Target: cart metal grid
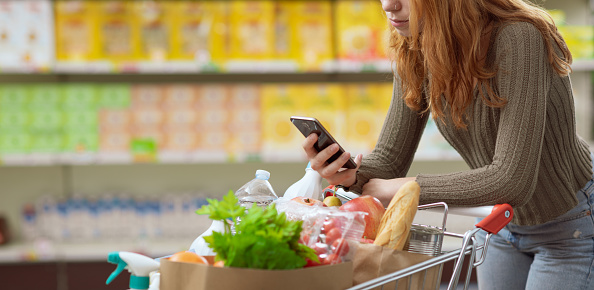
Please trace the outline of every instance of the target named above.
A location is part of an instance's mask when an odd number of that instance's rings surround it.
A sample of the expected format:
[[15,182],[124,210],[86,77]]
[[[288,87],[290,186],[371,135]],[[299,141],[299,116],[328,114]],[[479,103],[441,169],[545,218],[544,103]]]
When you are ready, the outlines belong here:
[[[439,203],[419,206],[419,209],[427,209],[434,208],[438,206],[444,206],[443,230],[443,235],[463,240],[462,241],[461,247],[456,250],[446,252],[442,252],[435,257],[407,268],[368,281],[347,289],[348,290],[380,289],[384,290],[391,289],[398,289],[398,283],[407,280],[408,289],[415,290],[411,288],[413,275],[420,273],[423,277],[423,283],[425,283],[428,271],[435,267],[439,267],[439,273],[435,287],[430,289],[439,290],[442,272],[445,264],[450,261],[454,261],[454,268],[447,287],[448,290],[452,290],[457,289],[462,272],[464,260],[468,256],[469,262],[465,269],[466,273],[463,289],[468,289],[472,270],[482,264],[485,258],[491,236],[495,234],[511,221],[513,215],[513,211],[510,205],[506,204],[497,205],[493,207],[492,212],[488,215],[472,229],[463,234],[453,233],[445,231],[445,226],[448,210],[446,203]],[[486,238],[484,244],[478,244],[476,235],[481,229],[487,232]],[[395,287],[385,287],[387,283],[396,282]],[[435,246],[441,249],[441,243],[444,240],[438,240]],[[481,255],[477,261],[474,261],[478,251],[481,251]],[[426,289],[425,284],[420,289]],[[433,285],[427,285],[427,287],[433,287]]]

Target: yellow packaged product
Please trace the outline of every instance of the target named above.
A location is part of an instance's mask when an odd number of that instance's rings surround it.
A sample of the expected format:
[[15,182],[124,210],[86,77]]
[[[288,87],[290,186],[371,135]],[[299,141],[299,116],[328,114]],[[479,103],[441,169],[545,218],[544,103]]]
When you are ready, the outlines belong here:
[[140,42],[138,30],[134,29],[134,11],[131,2],[127,1],[98,1],[96,5],[98,9],[97,15],[99,26],[98,31],[99,53],[99,57],[115,63],[120,62],[129,62],[139,59],[139,42]]
[[347,118],[346,126],[348,129],[346,133],[346,139],[349,145],[350,150],[365,153],[371,152],[379,136],[385,113],[381,113],[380,108],[385,105],[385,101],[381,99],[385,97],[376,84],[364,83],[351,84],[346,87],[347,95],[347,108],[346,112]]
[[168,6],[171,1],[156,1],[149,0],[145,1],[131,1],[130,3],[133,5],[136,17],[134,18],[135,22],[135,29],[139,30],[140,38],[140,49],[139,58],[144,61],[159,62],[165,61],[170,58],[171,50],[170,38],[171,30],[171,24],[168,15]]
[[227,55],[227,47],[226,42],[228,31],[228,13],[229,5],[227,1],[170,1],[168,5],[170,6],[169,13],[172,27],[171,34],[171,59],[176,60],[195,61],[203,69],[221,70],[221,66]]
[[262,158],[269,161],[302,160],[302,153],[301,144],[304,138],[297,128],[293,126],[290,120],[290,116],[295,115],[303,115],[304,111],[303,95],[300,90],[302,85],[296,84],[266,84],[261,86],[262,146]]
[[83,62],[96,60],[98,57],[99,46],[98,39],[98,26],[96,10],[98,1],[82,1],[56,0],[55,5],[56,53],[58,61],[76,61]]
[[275,1],[242,1],[234,0],[230,2],[230,12],[229,16],[230,30],[229,56],[230,60],[244,61],[267,60],[273,60],[275,53],[274,37]]
[[371,61],[381,59],[385,54],[381,48],[387,26],[386,18],[379,1],[357,0],[339,0],[336,4],[336,21],[337,49],[338,59],[342,60],[357,61]]
[[348,151],[349,147],[345,140],[346,135],[345,118],[346,102],[344,86],[340,84],[325,83],[319,84],[308,84],[300,85],[305,103],[305,107],[304,116],[313,117],[319,120],[335,139]]
[[[285,59],[290,59],[297,62],[299,71],[319,71],[327,69],[334,57],[333,53],[332,22],[332,6],[330,1],[324,0],[322,1],[279,1],[277,4],[277,19],[276,48],[278,58]],[[281,18],[280,15],[286,15]]]

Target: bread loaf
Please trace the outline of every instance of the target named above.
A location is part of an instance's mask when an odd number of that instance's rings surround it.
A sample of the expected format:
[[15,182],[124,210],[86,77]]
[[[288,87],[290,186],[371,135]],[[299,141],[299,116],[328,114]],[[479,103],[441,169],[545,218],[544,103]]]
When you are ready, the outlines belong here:
[[403,185],[393,197],[381,220],[377,236],[374,242],[375,245],[384,246],[398,250],[402,250],[407,240],[412,223],[417,211],[419,201],[420,187],[416,181],[409,181]]

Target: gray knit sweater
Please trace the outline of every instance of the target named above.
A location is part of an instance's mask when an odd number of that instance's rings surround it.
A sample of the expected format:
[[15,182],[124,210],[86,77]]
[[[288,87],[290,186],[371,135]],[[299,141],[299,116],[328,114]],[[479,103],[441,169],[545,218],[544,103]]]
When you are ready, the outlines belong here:
[[[493,34],[487,57],[487,65],[494,65],[498,73],[491,86],[502,97],[506,98],[508,102],[503,108],[493,108],[485,105],[475,89],[473,102],[467,111],[469,118],[467,129],[456,129],[447,117],[444,125],[440,120],[436,122],[442,135],[457,150],[471,170],[442,174],[418,174],[416,179],[421,188],[421,204],[443,201],[452,206],[478,206],[508,203],[514,207],[513,223],[521,225],[532,225],[547,222],[561,215],[577,205],[576,192],[583,187],[592,176],[592,166],[589,146],[577,134],[572,89],[569,77],[560,77],[548,62],[542,34],[532,25],[527,23],[515,23],[499,27]],[[357,175],[357,181],[349,190],[360,193],[364,184],[371,178],[389,179],[406,176],[410,166],[428,118],[427,114],[422,116],[405,105],[401,97],[400,81],[396,76],[392,102],[375,149],[365,157]]]

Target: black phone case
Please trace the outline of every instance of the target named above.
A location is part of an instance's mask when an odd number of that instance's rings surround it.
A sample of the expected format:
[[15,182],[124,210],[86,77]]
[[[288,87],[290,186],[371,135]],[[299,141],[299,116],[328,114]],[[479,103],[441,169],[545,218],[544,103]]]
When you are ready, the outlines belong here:
[[[328,160],[328,164],[338,159],[345,151],[323,126],[318,120],[314,118],[304,117],[297,117],[293,116],[295,117],[291,117],[291,121],[305,137],[309,136],[312,133],[316,133],[318,136],[318,141],[314,144],[314,148],[319,152],[331,145],[331,144],[336,143],[339,145],[339,150],[332,156]],[[356,168],[356,165],[352,159],[350,159],[345,163],[344,167],[350,169]]]

